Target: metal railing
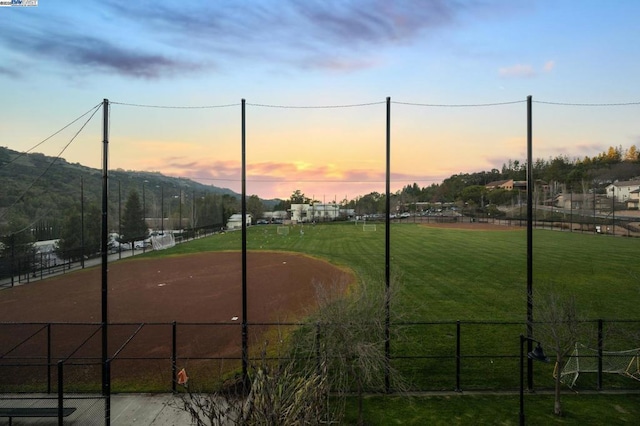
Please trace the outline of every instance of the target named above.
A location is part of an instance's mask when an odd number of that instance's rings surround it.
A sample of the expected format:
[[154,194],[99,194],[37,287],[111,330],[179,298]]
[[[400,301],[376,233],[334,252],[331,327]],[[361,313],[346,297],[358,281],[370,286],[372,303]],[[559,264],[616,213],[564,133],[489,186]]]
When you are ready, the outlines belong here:
[[[392,322],[391,366],[403,376],[409,378],[409,389],[416,391],[455,390],[508,390],[517,388],[516,365],[518,358],[518,336],[525,328],[524,322],[484,321]],[[177,392],[176,375],[178,368],[185,365],[204,387],[238,368],[242,359],[240,345],[241,323],[180,323],[109,323],[110,342],[114,344],[109,353],[111,391]],[[0,323],[0,392],[38,392],[51,393],[55,382],[55,365],[61,361],[70,366],[68,390],[72,392],[100,391],[101,375],[100,323]],[[584,343],[602,353],[603,349],[631,349],[621,346],[636,329],[640,320],[599,320],[587,321],[593,337]],[[290,334],[303,323],[249,323],[254,348],[261,346],[265,331],[280,328],[280,333]],[[583,386],[598,389],[640,389],[640,383],[634,381],[604,380],[601,369],[593,380],[587,380]],[[216,347],[217,337],[230,327],[236,337],[222,347]],[[552,366],[540,372],[538,381],[542,387],[551,387]],[[316,349],[323,347],[323,324],[312,324],[316,329]],[[252,351],[251,362],[261,359],[257,351]],[[331,356],[331,348],[323,348],[327,356]],[[429,341],[424,341],[424,336],[429,336]]]

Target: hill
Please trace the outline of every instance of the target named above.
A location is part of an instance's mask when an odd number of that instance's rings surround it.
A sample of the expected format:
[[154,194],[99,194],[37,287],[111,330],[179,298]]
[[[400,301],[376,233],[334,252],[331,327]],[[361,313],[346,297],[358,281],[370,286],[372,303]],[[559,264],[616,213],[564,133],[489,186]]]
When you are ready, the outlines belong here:
[[[16,225],[30,226],[41,234],[39,238],[55,238],[63,215],[68,211],[81,208],[81,197],[86,207],[93,204],[101,207],[102,191],[102,170],[84,166],[78,163],[70,163],[62,158],[51,157],[38,153],[25,154],[0,146],[0,235]],[[109,217],[111,230],[117,225],[119,207],[123,207],[130,192],[135,190],[145,203],[146,218],[179,216],[194,221],[196,203],[206,204],[205,195],[212,200],[225,200],[230,211],[240,202],[240,194],[229,189],[203,184],[189,179],[170,177],[157,172],[146,172],[117,169],[109,171]],[[262,200],[266,208],[273,207],[278,200]]]

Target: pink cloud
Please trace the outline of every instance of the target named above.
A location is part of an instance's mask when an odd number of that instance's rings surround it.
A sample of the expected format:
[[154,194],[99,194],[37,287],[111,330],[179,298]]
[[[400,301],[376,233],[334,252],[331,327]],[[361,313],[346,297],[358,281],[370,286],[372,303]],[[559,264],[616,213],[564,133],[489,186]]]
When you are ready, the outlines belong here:
[[532,77],[536,75],[536,73],[532,66],[528,64],[517,64],[509,67],[499,68],[499,75],[503,77]]
[[549,72],[553,70],[555,67],[555,61],[551,60],[545,63],[543,69],[545,72]]
[[[249,195],[255,194],[263,198],[288,198],[294,190],[299,189],[309,197],[331,197],[326,200],[337,197],[341,200],[346,197],[351,198],[373,192],[385,192],[385,169],[379,170],[362,168],[338,169],[330,165],[321,165],[305,164],[303,169],[291,162],[261,162],[247,165],[247,191]],[[140,166],[148,170],[161,170],[164,175],[187,178],[206,184],[231,189],[239,193],[241,189],[241,166],[239,161],[218,161],[196,160],[179,157],[152,158]],[[443,176],[435,177],[402,173],[392,173],[391,180],[392,193],[404,186],[415,182],[422,186],[441,181]]]

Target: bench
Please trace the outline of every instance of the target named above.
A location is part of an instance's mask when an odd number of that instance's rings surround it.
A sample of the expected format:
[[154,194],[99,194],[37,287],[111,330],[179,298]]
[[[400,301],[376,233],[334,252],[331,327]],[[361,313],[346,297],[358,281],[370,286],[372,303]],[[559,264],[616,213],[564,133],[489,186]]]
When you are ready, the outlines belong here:
[[[2,407],[0,410],[0,418],[5,417],[9,417],[9,425],[11,426],[13,417],[59,417],[58,407]],[[67,417],[77,410],[75,407],[64,407],[62,410],[62,416]]]

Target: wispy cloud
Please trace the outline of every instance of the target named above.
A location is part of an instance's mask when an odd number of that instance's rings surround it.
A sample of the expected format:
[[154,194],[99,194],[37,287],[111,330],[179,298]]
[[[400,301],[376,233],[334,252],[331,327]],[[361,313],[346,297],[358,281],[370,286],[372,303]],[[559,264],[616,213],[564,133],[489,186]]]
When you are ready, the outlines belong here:
[[0,75],[5,75],[11,77],[15,77],[19,76],[19,74],[16,70],[1,66],[0,67]]
[[16,51],[37,61],[49,61],[63,65],[79,66],[102,73],[114,73],[128,77],[155,78],[170,76],[180,73],[215,69],[222,64],[237,64],[240,60],[271,66],[291,66],[299,68],[348,72],[379,66],[383,62],[377,56],[386,48],[401,44],[411,44],[440,30],[459,24],[461,15],[474,10],[491,8],[491,2],[480,3],[469,1],[456,2],[445,0],[391,2],[384,0],[325,1],[315,0],[304,1],[288,0],[267,3],[260,0],[237,2],[212,2],[203,0],[187,2],[127,2],[125,8],[120,0],[95,0],[77,10],[74,16],[58,15],[46,18],[36,14],[22,15],[18,21],[3,23],[4,29],[0,29],[0,47]]
[[518,64],[508,67],[500,68],[499,71],[500,76],[505,77],[532,77],[536,75],[536,73],[531,65],[525,64]]
[[551,60],[545,63],[543,69],[546,72],[551,72],[555,67],[555,61]]
[[[541,73],[535,69],[531,64],[517,64],[507,67],[499,68],[498,72],[501,77],[510,78],[514,77],[517,78],[529,78],[538,76]],[[551,72],[555,67],[555,62],[551,60],[545,63],[542,67],[542,72],[547,73]]]
[[151,78],[195,69],[197,65],[188,63],[183,60],[176,60],[162,54],[150,53],[140,49],[134,49],[122,46],[103,38],[99,38],[80,34],[72,31],[66,32],[55,32],[36,30],[24,30],[19,35],[12,35],[5,37],[9,43],[16,45],[31,55],[41,59],[73,66],[92,69],[106,73],[115,73],[128,76]]
[[[373,191],[382,192],[385,187],[385,170],[354,168],[341,169],[333,165],[286,162],[263,162],[247,164],[247,193],[258,194],[263,198],[286,198],[296,189],[300,189],[310,196],[315,193],[316,198],[323,193],[332,197],[335,193],[340,197],[362,195]],[[135,165],[134,169],[153,170],[162,170],[163,174],[192,179],[207,184],[228,188],[240,192],[241,176],[241,164],[237,161],[209,161],[205,159],[194,161],[185,157],[166,157],[164,158],[147,158]],[[400,172],[392,174],[391,179],[394,190],[417,181],[422,187],[441,180],[443,176],[414,175]]]

